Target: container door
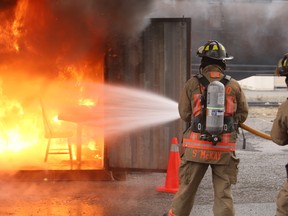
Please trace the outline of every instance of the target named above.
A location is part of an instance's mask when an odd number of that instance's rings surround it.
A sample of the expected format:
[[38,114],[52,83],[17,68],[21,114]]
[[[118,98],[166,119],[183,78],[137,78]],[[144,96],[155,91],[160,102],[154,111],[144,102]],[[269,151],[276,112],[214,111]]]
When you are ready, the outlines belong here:
[[[107,83],[114,83],[132,86],[137,88],[151,91],[171,99],[178,103],[179,96],[185,82],[190,76],[190,67],[191,57],[190,53],[191,39],[191,20],[188,18],[170,18],[164,19],[161,18],[157,19],[151,19],[151,23],[145,30],[139,39],[130,43],[124,38],[116,40],[110,49],[118,55],[107,54],[105,75]],[[162,172],[166,170],[170,151],[171,139],[175,136],[180,143],[185,124],[179,119],[172,122],[146,128],[132,132],[121,134],[121,136],[111,137],[105,140],[107,163],[108,169],[125,169]],[[144,104],[146,107],[150,104]]]

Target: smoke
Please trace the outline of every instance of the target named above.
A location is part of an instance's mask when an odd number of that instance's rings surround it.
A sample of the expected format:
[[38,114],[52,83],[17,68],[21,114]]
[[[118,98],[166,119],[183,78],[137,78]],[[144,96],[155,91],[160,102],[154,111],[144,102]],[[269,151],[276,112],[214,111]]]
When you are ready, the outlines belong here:
[[[245,64],[270,64],[275,65],[280,57],[288,51],[288,43],[287,45],[288,34],[286,26],[286,21],[288,17],[286,10],[288,3],[284,1],[249,1],[245,0],[231,1],[222,1],[176,0],[164,0],[155,2],[154,10],[152,10],[148,17],[163,17],[167,18],[176,17],[190,17],[192,21],[192,47],[193,57],[199,47],[205,43],[210,39],[216,39],[224,45],[229,53],[235,57],[232,63]],[[198,58],[191,58],[194,63],[200,60]]]
[[[284,1],[252,1],[240,0],[231,2],[227,1],[171,0],[147,0],[143,1],[133,0],[90,0],[80,1],[62,0],[56,1],[41,0],[37,1],[28,1],[28,6],[21,18],[22,24],[18,26],[19,36],[18,43],[21,53],[21,59],[41,59],[42,65],[38,62],[38,67],[43,68],[43,65],[50,65],[41,73],[46,74],[56,70],[55,65],[62,63],[69,64],[85,60],[91,63],[103,56],[110,43],[116,41],[119,37],[138,38],[149,23],[151,18],[170,18],[189,17],[192,21],[192,52],[196,53],[197,48],[210,39],[216,39],[223,43],[229,53],[235,57],[232,63],[247,64],[275,64],[282,55],[287,52],[288,46],[286,42],[288,36],[285,23],[288,15],[285,10],[288,4]],[[11,12],[24,0],[12,1],[0,0],[1,19],[6,18],[12,22]],[[5,59],[0,57],[0,62],[15,60],[15,56],[9,58],[6,53]],[[0,40],[0,55],[6,45],[7,41]],[[193,63],[200,60],[192,58]]]
[[142,29],[141,18],[149,8],[150,0],[146,1],[126,0],[117,1],[111,0],[93,0],[77,1],[63,0],[61,1],[44,1],[43,5],[44,9],[49,8],[52,15],[50,20],[45,20],[45,25],[43,28],[45,32],[43,40],[49,41],[48,46],[53,48],[52,53],[55,53],[61,47],[60,52],[72,61],[83,58],[97,58],[99,54],[104,54],[108,41],[106,40],[112,40],[116,37],[125,36],[132,36],[137,33]]
[[109,43],[119,37],[136,37],[148,23],[142,20],[144,16],[151,6],[152,0],[141,1],[133,0],[123,0],[119,1],[109,0],[90,0],[80,1],[62,0],[58,1],[42,0],[35,1],[21,0],[11,2],[2,0],[0,3],[0,16],[2,24],[0,28],[0,64],[12,64],[23,65],[26,71],[37,71],[33,74],[39,74],[39,69],[41,69],[40,73],[45,75],[57,74],[58,66],[63,65],[76,64],[80,62],[92,65],[96,62],[103,59],[104,54],[109,47]]

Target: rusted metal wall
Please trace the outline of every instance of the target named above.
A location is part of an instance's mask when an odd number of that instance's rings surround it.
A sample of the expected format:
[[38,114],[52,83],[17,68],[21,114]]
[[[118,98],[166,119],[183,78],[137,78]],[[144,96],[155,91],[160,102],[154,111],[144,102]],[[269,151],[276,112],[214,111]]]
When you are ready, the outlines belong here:
[[[105,70],[106,82],[111,83],[118,83],[139,88],[148,90],[172,99],[177,102],[183,85],[190,76],[190,60],[191,20],[188,18],[172,18],[164,19],[152,19],[150,24],[136,42],[127,40],[124,38],[111,40],[109,51],[106,55],[106,66]],[[183,122],[180,119],[173,122],[140,130],[136,132],[125,134],[119,137],[106,139],[105,143],[107,147],[107,155],[108,167],[112,169],[117,169],[121,168],[128,169],[162,171],[166,170],[170,151],[171,137],[177,137],[179,142],[180,141],[184,126]]]

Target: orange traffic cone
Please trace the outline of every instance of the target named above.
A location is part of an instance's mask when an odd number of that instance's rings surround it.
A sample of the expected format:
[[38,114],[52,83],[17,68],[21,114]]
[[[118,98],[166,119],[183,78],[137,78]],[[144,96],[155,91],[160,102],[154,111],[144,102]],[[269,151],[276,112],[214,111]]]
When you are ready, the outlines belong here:
[[171,141],[171,146],[169,158],[167,171],[166,178],[165,186],[157,187],[156,190],[162,192],[175,193],[178,191],[179,179],[178,174],[178,170],[180,163],[180,156],[179,152],[178,141],[176,137],[173,137]]

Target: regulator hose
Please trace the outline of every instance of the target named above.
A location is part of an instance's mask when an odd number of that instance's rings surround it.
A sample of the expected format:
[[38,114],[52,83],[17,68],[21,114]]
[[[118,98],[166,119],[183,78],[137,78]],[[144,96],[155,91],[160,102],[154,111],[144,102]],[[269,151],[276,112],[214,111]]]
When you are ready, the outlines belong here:
[[256,135],[265,139],[272,140],[271,136],[268,134],[262,132],[251,127],[246,125],[247,124],[241,123],[239,123],[240,127],[245,130],[250,132],[255,135]]

